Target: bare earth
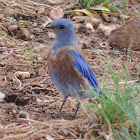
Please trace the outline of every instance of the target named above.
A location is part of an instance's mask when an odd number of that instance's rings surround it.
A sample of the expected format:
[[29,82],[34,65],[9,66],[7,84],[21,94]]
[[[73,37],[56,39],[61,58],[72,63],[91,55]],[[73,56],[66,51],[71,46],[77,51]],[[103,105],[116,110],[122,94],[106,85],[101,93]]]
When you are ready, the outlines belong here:
[[[6,97],[4,101],[0,103],[0,139],[6,140],[11,139],[22,139],[27,140],[31,139],[35,140],[56,138],[54,139],[87,139],[94,138],[101,139],[99,131],[101,130],[107,131],[102,125],[98,125],[98,116],[90,112],[87,113],[88,107],[85,107],[91,102],[89,98],[85,100],[78,113],[78,117],[74,120],[63,119],[68,117],[74,113],[76,106],[76,102],[74,98],[69,98],[62,111],[60,118],[51,118],[49,114],[57,112],[63,100],[55,89],[48,73],[47,64],[47,53],[53,42],[54,36],[51,31],[49,31],[43,27],[44,23],[48,20],[46,13],[49,14],[50,8],[46,5],[39,5],[26,0],[22,1],[14,0],[13,1],[7,0],[1,0],[0,3],[0,92],[4,93]],[[90,65],[93,69],[99,84],[101,87],[103,83],[103,76],[106,64],[102,57],[109,61],[116,73],[119,73],[120,77],[120,82],[124,82],[124,76],[118,61],[126,68],[127,56],[126,52],[121,51],[113,53],[113,51],[106,45],[107,39],[97,30],[94,32],[88,31],[86,32],[76,29],[76,34],[77,40]],[[135,80],[140,62],[140,51],[130,51],[129,66],[130,76],[128,80]],[[29,79],[17,79],[14,74],[17,71],[29,72],[31,75]],[[111,89],[113,86],[113,80],[109,68],[107,68],[105,82]],[[12,31],[8,30],[10,25],[17,25],[21,26],[16,30]],[[39,14],[37,10],[41,7],[44,7],[47,12],[43,14]],[[61,5],[63,8],[68,6],[69,2],[68,0]],[[24,50],[35,50],[28,55]],[[29,21],[30,23],[19,22],[20,20]],[[97,51],[95,52],[89,47],[91,46]],[[121,24],[121,19],[117,19],[119,24]],[[69,17],[67,14],[65,17]],[[92,118],[95,118],[94,122]],[[101,55],[100,57],[97,53]]]

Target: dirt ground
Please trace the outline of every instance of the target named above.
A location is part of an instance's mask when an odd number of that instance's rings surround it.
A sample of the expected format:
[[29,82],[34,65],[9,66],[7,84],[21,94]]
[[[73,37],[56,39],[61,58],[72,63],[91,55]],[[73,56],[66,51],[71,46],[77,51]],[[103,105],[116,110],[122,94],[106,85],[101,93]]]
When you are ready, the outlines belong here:
[[[48,20],[47,16],[51,8],[44,2],[44,5],[41,5],[42,1],[40,0],[35,0],[41,3],[36,3],[26,0],[22,1],[14,0],[1,0],[0,3],[0,92],[4,93],[6,97],[4,101],[0,103],[0,139],[8,140],[9,139],[31,139],[35,140],[44,139],[53,139],[51,138],[60,139],[87,139],[96,137],[97,139],[101,138],[98,131],[102,126],[93,124],[93,120],[86,114],[87,107],[81,107],[78,113],[78,117],[74,120],[68,120],[64,117],[69,117],[74,113],[76,106],[76,102],[74,98],[69,98],[62,111],[60,118],[51,118],[49,114],[57,112],[63,100],[54,87],[47,70],[47,54],[50,47],[54,40],[54,36],[52,32],[44,28],[44,23]],[[113,52],[113,50],[106,46],[106,39],[97,29],[95,32],[76,30],[76,34],[77,40],[86,58],[93,69],[97,78],[99,84],[102,88],[103,80],[103,76],[106,65],[106,63],[96,52],[108,60],[116,73],[119,73],[120,77],[120,82],[124,82],[124,76],[118,61],[125,67],[127,62],[127,56],[126,52],[120,51]],[[129,59],[129,69],[130,75],[128,80],[135,80],[137,75],[138,69],[140,62],[140,51],[131,51]],[[29,72],[31,76],[29,79],[17,79],[15,75],[17,71]],[[107,67],[105,82],[111,89],[113,86],[113,80]],[[129,3],[134,4],[133,8],[129,7],[130,14],[134,15],[137,10],[138,1],[129,1]],[[41,7],[44,7],[46,11],[44,14],[39,14],[37,10]],[[64,8],[67,7],[70,1],[66,0],[60,6]],[[11,25],[18,25],[18,29],[13,31],[9,29]],[[87,100],[83,101],[83,105],[87,105],[91,102],[88,98]],[[75,15],[66,14],[65,17],[71,17]],[[117,18],[118,22],[121,26],[121,19]],[[89,113],[93,117],[97,117],[95,114]],[[92,46],[96,51],[91,50],[90,46]],[[106,24],[111,24],[109,23],[103,22]],[[25,52],[27,49],[29,53]],[[29,51],[34,50],[33,53]],[[22,22],[27,21],[29,22]]]

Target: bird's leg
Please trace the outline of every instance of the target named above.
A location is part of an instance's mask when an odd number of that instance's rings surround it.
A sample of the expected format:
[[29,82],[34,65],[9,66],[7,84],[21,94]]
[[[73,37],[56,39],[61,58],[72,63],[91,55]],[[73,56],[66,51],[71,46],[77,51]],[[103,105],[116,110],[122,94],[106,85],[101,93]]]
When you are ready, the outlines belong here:
[[56,115],[57,116],[58,116],[62,109],[68,97],[66,96],[64,96],[64,98],[63,102],[58,111]]
[[80,103],[81,102],[78,102],[76,110],[72,118],[70,119],[74,119],[76,116],[79,109]]

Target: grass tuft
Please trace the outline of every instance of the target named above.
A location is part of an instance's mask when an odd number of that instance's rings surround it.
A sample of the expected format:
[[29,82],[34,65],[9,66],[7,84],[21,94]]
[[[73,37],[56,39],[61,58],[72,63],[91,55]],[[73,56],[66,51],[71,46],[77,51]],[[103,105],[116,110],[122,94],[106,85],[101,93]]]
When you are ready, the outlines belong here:
[[[123,5],[125,1],[129,1],[127,0],[122,0],[121,2],[115,1],[114,3],[114,0],[75,0],[76,4],[77,2],[78,7],[83,9],[87,9],[94,6],[109,6],[110,8],[119,7],[117,8],[121,7],[122,3]],[[109,4],[112,3],[114,4]]]
[[[117,63],[119,63],[124,75],[124,82],[119,82],[119,74],[115,72],[109,62],[108,62],[103,58],[107,63],[107,64],[104,71],[103,80],[103,87],[101,90],[104,96],[101,98],[95,94],[95,91],[89,93],[93,95],[98,99],[98,102],[94,99],[92,105],[89,106],[92,112],[93,112],[98,115],[101,121],[104,125],[107,125],[110,135],[113,139],[126,140],[132,140],[134,139],[139,140],[140,138],[140,87],[140,81],[138,80],[138,76],[140,72],[138,69],[138,73],[136,77],[136,80],[132,80],[135,82],[128,81],[129,78],[130,80],[130,74],[128,70],[129,64],[129,53],[128,51],[127,64],[125,68],[124,69],[120,62]],[[114,85],[111,90],[109,86],[105,84],[105,78],[107,74],[106,70],[108,66],[113,79],[113,85]]]

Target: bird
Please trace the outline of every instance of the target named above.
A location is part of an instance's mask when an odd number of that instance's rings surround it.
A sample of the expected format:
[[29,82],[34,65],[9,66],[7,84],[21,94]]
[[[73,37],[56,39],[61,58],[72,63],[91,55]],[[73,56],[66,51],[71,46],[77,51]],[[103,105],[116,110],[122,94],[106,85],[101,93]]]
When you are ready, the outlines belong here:
[[73,119],[75,118],[79,109],[80,104],[80,100],[81,100],[85,98],[90,98],[95,96],[87,94],[84,90],[90,91],[92,86],[93,87],[95,92],[99,91],[98,93],[100,98],[101,96],[102,98],[102,92],[96,89],[99,89],[98,83],[94,73],[92,69],[86,60],[77,43],[74,27],[72,22],[69,20],[65,18],[59,18],[54,20],[49,24],[44,27],[52,29],[55,34],[55,39],[49,51],[48,56],[48,70],[54,85],[57,90],[63,97],[63,102],[58,111],[56,114],[58,117],[68,97],[72,97],[77,99],[78,102],[77,105],[74,115],[69,118]]

